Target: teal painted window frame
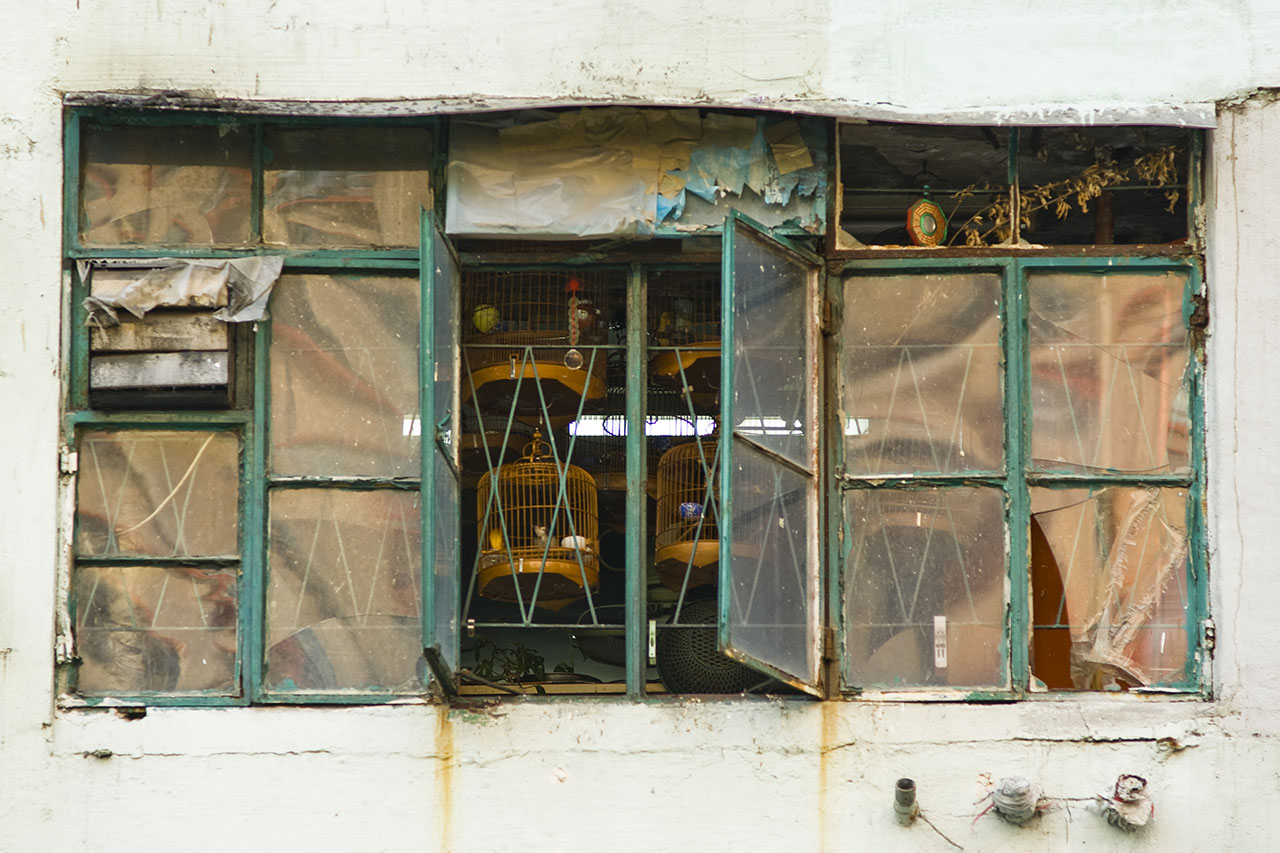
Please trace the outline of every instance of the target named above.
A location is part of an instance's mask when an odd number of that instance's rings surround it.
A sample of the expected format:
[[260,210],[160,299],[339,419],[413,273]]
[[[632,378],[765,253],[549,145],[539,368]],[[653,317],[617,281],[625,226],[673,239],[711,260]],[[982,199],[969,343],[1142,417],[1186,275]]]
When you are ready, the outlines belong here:
[[[1001,278],[1002,296],[999,312],[1004,420],[1004,468],[1003,472],[854,477],[845,473],[842,430],[827,416],[827,450],[835,466],[828,518],[830,529],[840,533],[828,537],[828,561],[833,576],[828,601],[831,624],[838,637],[843,637],[846,550],[852,537],[841,508],[846,491],[889,489],[920,486],[954,487],[979,485],[999,489],[1004,495],[1008,543],[1006,566],[1008,585],[1002,653],[1006,680],[1005,687],[970,691],[934,687],[866,688],[867,695],[930,698],[948,694],[973,701],[996,701],[1067,695],[1091,695],[1091,691],[1033,690],[1029,655],[1031,642],[1029,525],[1031,517],[1029,491],[1034,485],[1052,488],[1121,486],[1144,487],[1182,487],[1188,489],[1187,528],[1189,538],[1186,625],[1188,643],[1186,681],[1130,691],[1208,697],[1212,687],[1207,681],[1208,570],[1205,522],[1205,446],[1204,349],[1193,317],[1205,294],[1202,264],[1196,255],[1180,249],[1177,254],[1149,256],[1084,257],[1055,253],[1010,253],[995,257],[927,257],[846,260],[831,278],[831,298],[841,300],[845,277],[880,274],[970,272],[994,273]],[[1190,393],[1189,405],[1191,446],[1190,471],[1186,474],[1134,474],[1108,471],[1085,474],[1029,468],[1031,385],[1028,373],[1027,283],[1029,274],[1046,271],[1068,271],[1087,275],[1111,272],[1175,272],[1186,276],[1181,317],[1188,334]],[[851,660],[841,658],[839,693],[853,697],[865,692],[850,671]]]
[[[232,125],[250,128],[253,134],[251,228],[261,241],[262,177],[267,154],[262,141],[265,127],[415,126],[431,128],[433,138],[432,188],[435,207],[424,219],[422,238],[427,241],[431,222],[442,215],[447,126],[440,118],[353,119],[77,108],[66,112],[64,130],[64,254],[71,298],[67,307],[69,338],[62,443],[73,450],[83,429],[113,426],[146,429],[214,429],[234,431],[241,438],[240,610],[237,655],[240,689],[236,695],[114,694],[111,702],[165,706],[233,706],[255,704],[375,704],[405,701],[413,695],[371,692],[266,692],[263,685],[268,476],[266,462],[270,320],[252,338],[252,397],[221,411],[100,411],[89,408],[87,388],[88,335],[83,332],[85,284],[76,273],[75,261],[96,259],[233,258],[259,255],[282,256],[285,274],[310,271],[401,271],[427,278],[432,261],[424,248],[288,250],[260,245],[199,247],[191,246],[99,247],[81,245],[79,230],[80,139],[86,124],[159,126]],[[1109,268],[1184,271],[1189,278],[1183,318],[1189,322],[1205,284],[1194,244],[1202,145],[1199,134],[1193,136],[1190,184],[1193,246],[1145,257],[1124,249],[1108,256],[1096,250],[1083,256],[1067,247],[1043,251],[911,251],[909,257],[872,257],[876,252],[829,252],[823,287],[827,304],[838,307],[844,275],[894,271],[996,270],[1002,276],[1005,308],[1001,345],[1005,358],[1006,472],[987,479],[1009,496],[1008,519],[1021,519],[1026,513],[1030,483],[1180,485],[1191,489],[1190,518],[1189,654],[1196,657],[1189,681],[1174,688],[1186,694],[1206,696],[1207,557],[1205,521],[1205,438],[1203,349],[1198,339],[1191,355],[1192,472],[1189,477],[1077,477],[1066,475],[1023,476],[1015,462],[1023,460],[1028,402],[1024,367],[1026,273],[1046,269],[1097,271]],[[819,547],[825,564],[820,569],[827,612],[823,625],[836,650],[824,661],[826,696],[856,696],[860,688],[846,677],[847,661],[841,661],[842,612],[841,497],[845,489],[878,487],[843,479],[837,430],[831,427],[833,393],[829,383],[823,386],[818,407],[826,431],[819,475],[820,515]],[[1009,566],[1012,602],[1005,630],[1010,675],[1005,689],[970,693],[965,699],[1001,701],[1030,697],[1027,643],[1011,642],[1029,630],[1026,566],[1016,556]],[[632,358],[627,391],[629,515],[644,518],[643,360]],[[644,579],[638,571],[627,572],[627,698],[644,699],[645,620]],[[628,264],[629,315],[644,318],[643,263]],[[1010,523],[1011,554],[1026,554],[1026,526]],[[383,483],[331,484],[353,488],[422,487],[422,478]],[[644,323],[636,321],[627,342],[628,353],[644,350]],[[628,544],[628,565],[644,565],[643,534]],[[74,666],[64,666],[59,673],[59,687],[74,691]],[[425,461],[435,438],[423,422],[421,451]],[[783,229],[765,230],[774,236],[813,237]],[[423,335],[429,321],[429,304],[424,298],[421,311]],[[833,376],[830,346],[823,357],[828,377]],[[77,697],[86,705],[101,704],[107,697]],[[587,255],[572,262],[590,264],[605,262]],[[430,564],[425,552],[422,569],[425,587]],[[712,229],[672,239],[718,234]]]

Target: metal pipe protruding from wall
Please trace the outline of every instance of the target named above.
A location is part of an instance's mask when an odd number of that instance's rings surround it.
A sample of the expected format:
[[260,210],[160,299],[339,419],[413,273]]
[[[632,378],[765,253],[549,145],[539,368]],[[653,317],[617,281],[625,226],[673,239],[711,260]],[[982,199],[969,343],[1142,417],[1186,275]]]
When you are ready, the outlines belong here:
[[907,778],[900,778],[896,783],[894,810],[897,823],[904,826],[908,826],[912,824],[918,814],[918,805],[916,801],[916,786],[914,780]]

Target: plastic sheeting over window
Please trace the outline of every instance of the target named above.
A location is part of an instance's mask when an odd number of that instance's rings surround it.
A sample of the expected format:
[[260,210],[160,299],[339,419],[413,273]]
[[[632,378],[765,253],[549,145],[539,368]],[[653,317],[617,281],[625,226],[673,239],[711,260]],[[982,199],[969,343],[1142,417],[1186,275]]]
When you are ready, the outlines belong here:
[[475,236],[515,233],[564,237],[696,231],[721,226],[727,209],[738,209],[768,226],[792,225],[818,234],[824,228],[827,158],[824,124],[817,120],[781,115],[749,116],[685,109],[604,108],[562,112],[519,113],[451,123],[446,231],[454,235]]

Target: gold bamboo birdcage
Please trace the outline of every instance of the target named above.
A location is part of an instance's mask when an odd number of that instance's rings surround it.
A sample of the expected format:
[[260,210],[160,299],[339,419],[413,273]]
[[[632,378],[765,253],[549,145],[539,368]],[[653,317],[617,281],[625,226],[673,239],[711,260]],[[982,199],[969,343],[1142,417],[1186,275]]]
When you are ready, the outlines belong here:
[[467,369],[462,381],[461,398],[465,403],[474,394],[480,407],[505,413],[514,405],[518,413],[541,413],[544,401],[548,416],[567,416],[577,411],[582,397],[595,402],[605,397],[606,352],[594,348],[608,343],[608,327],[604,301],[608,296],[609,273],[594,271],[577,272],[532,270],[513,272],[471,271],[463,282],[462,333]]
[[[655,569],[663,584],[674,591],[689,590],[715,582],[720,554],[718,519],[718,490],[714,475],[719,468],[716,460],[717,438],[705,438],[675,446],[662,455],[657,465],[656,486],[657,501],[655,526],[656,536]],[[706,488],[711,477],[711,489]]]
[[720,386],[721,320],[720,278],[717,271],[666,271],[653,277],[648,290],[648,318],[650,343],[658,349],[650,360],[650,371],[656,381],[670,387],[688,388],[691,400],[699,409],[716,406]]
[[[587,590],[597,592],[599,577],[599,526],[596,485],[591,475],[578,466],[541,460],[543,447],[549,453],[551,449],[538,432],[526,447],[524,459],[501,466],[496,473],[486,473],[479,482],[477,508],[479,553],[477,591],[482,597],[557,610],[585,595]],[[561,471],[565,488],[561,494]]]

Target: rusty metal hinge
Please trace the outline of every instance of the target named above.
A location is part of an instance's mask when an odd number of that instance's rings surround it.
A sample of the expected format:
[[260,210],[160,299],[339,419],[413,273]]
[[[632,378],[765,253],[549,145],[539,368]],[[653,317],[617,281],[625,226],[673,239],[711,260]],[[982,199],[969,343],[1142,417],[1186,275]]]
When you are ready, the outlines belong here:
[[837,640],[835,627],[825,626],[823,629],[823,659],[829,661],[834,661],[837,657]]
[[823,298],[821,305],[821,311],[819,324],[820,330],[824,336],[830,336],[835,334],[835,311],[833,301],[829,298]]
[[74,451],[67,445],[61,445],[59,448],[59,470],[62,475],[72,475],[77,473],[78,469],[78,453]]

